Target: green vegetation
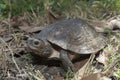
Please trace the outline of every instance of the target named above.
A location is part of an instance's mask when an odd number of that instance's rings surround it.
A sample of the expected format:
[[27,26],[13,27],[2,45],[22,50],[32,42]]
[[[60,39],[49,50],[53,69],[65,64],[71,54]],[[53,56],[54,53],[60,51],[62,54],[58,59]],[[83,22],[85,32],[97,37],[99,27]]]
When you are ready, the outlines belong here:
[[53,12],[57,14],[62,14],[63,17],[76,17],[93,18],[98,18],[102,19],[106,17],[106,16],[119,14],[120,12],[120,0],[99,0],[101,1],[97,0],[1,0],[0,3],[0,14],[1,14],[0,16],[5,16],[5,17],[9,15],[7,14],[11,12],[11,15],[14,16],[22,14],[26,12],[32,13],[34,12],[40,16],[44,16],[44,15],[48,9],[52,9]]
[[[58,19],[61,18],[82,18],[99,21],[102,20],[111,18],[112,16],[119,15],[120,13],[120,0],[0,0],[0,22],[2,27],[0,29],[1,35],[6,35],[6,33],[10,35],[11,34],[13,35],[13,34],[14,30],[11,29],[15,28],[20,28],[19,26],[19,24],[23,26],[21,28],[32,27],[41,26],[41,27],[46,24],[47,20],[46,18],[49,18],[49,15],[47,15],[49,10],[52,11],[53,15],[57,15]],[[106,51],[110,56],[108,60],[109,65],[107,67],[111,66],[114,62],[114,61],[118,64],[115,64],[116,71],[113,76],[117,76],[115,77],[119,79],[120,77],[120,54],[119,56],[120,50],[120,34],[118,34],[115,36],[111,35],[110,44],[107,45]],[[24,72],[25,73],[28,75],[28,79],[32,80],[38,79],[36,80],[42,79],[40,80],[45,80],[40,72],[30,68],[34,66],[28,66],[30,65],[26,66],[26,71],[28,70],[28,72]],[[17,41],[12,43],[10,47],[13,46],[17,44],[15,43],[20,43],[18,44],[22,43],[20,42],[18,37],[16,37],[17,35],[14,35],[15,37],[13,37],[19,40]],[[66,75],[66,80],[69,80],[68,75],[69,73],[70,75],[71,70],[68,70],[68,72]],[[0,60],[3,57],[3,62],[4,60],[3,54],[1,55],[0,56]],[[13,31],[8,31],[8,25],[9,25],[10,30],[12,30]],[[5,72],[3,73],[8,75],[9,73],[2,71]],[[17,30],[14,34],[18,33]],[[31,61],[28,59],[27,57],[27,61]],[[2,50],[6,49],[6,45],[5,48]],[[23,34],[23,30],[21,33]],[[106,70],[107,68],[103,69]],[[5,30],[3,28],[7,29]],[[23,28],[24,32],[26,29],[24,30]],[[11,49],[11,51],[13,47],[12,47]],[[31,58],[31,56],[28,57]],[[6,26],[7,28],[5,28]],[[2,32],[2,28],[3,30]],[[9,44],[8,42],[7,44]],[[8,49],[7,51],[9,51]],[[11,54],[13,54],[12,52]],[[6,69],[5,71],[7,71]],[[20,71],[22,71],[21,69]],[[17,27],[16,26],[17,24]],[[106,30],[107,32],[107,29]],[[7,62],[6,63],[7,65]]]

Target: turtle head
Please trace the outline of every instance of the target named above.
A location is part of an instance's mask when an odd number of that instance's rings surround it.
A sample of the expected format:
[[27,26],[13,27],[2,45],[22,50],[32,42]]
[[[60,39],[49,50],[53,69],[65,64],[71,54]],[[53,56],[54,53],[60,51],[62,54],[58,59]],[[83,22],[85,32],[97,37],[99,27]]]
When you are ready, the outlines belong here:
[[53,51],[51,46],[49,46],[51,45],[46,42],[42,40],[33,38],[28,38],[27,43],[27,47],[29,51],[35,54],[41,56],[39,57],[44,57],[48,58],[52,53],[52,51]]

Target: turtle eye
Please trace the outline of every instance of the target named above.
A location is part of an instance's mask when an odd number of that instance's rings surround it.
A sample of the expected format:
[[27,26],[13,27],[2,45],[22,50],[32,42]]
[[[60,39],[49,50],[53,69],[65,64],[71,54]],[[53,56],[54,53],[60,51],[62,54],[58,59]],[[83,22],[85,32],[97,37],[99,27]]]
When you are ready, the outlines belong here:
[[32,43],[36,46],[40,45],[40,42],[39,41],[35,41]]

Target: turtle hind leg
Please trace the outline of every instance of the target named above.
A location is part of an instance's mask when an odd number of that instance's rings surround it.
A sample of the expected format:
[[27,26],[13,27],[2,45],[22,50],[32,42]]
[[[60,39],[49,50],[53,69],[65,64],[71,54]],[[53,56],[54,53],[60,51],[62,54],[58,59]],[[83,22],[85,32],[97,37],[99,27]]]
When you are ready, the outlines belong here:
[[61,50],[60,53],[60,58],[62,62],[64,70],[67,72],[65,73],[68,73],[66,77],[68,76],[69,77],[73,77],[74,73],[74,66],[70,59],[68,55],[68,52],[64,50]]

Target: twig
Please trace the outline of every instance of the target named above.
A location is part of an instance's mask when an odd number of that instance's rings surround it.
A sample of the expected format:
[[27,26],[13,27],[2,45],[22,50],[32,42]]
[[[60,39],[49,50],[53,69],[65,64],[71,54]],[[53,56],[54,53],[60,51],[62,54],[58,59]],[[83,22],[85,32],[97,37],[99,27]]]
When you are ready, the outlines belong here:
[[12,59],[16,67],[20,74],[21,74],[21,71],[16,62],[13,55],[14,54],[12,50],[8,44],[1,38],[0,39],[5,45],[6,46],[7,46],[12,56]]

